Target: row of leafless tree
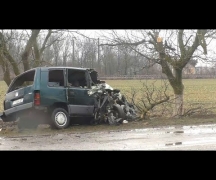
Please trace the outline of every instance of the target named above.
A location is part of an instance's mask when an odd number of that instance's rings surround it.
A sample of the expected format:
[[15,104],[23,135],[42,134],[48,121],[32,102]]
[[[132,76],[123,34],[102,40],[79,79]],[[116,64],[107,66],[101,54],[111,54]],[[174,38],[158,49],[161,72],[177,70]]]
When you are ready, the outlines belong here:
[[[49,30],[34,29],[30,30],[4,30],[0,31],[0,68],[5,82],[9,84],[14,76],[33,67],[48,65],[55,66],[66,66],[89,67],[94,68],[98,71],[100,75],[119,74],[121,75],[134,74],[132,75],[150,73],[154,74],[157,73],[165,75],[173,90],[175,101],[174,115],[181,115],[183,112],[183,103],[184,85],[182,81],[182,77],[183,71],[187,64],[192,60],[198,60],[215,62],[215,53],[214,42],[216,38],[216,31],[209,29],[197,29],[187,30],[183,29],[169,30],[151,29],[147,30],[134,30],[116,31],[112,30],[104,31],[100,34],[100,39],[94,39],[86,36],[75,30],[55,30],[51,29]],[[210,44],[214,45],[209,48]]]
[[66,30],[2,30],[0,33],[1,53],[0,60],[0,75],[9,85],[11,78],[12,78],[19,73],[34,67],[47,65],[50,66],[63,66],[86,67],[95,68],[101,76],[108,75],[122,75],[155,74],[161,74],[160,67],[156,66],[156,65],[147,69],[142,68],[150,64],[146,58],[131,50],[131,49],[120,46],[115,47],[107,46],[100,46],[100,40],[81,36],[73,31],[73,32]]

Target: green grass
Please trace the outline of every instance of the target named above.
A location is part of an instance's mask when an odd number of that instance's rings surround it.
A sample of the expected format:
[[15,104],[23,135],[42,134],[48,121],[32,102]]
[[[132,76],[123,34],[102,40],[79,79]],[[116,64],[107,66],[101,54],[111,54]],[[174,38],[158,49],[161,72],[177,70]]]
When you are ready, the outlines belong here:
[[[187,109],[192,107],[196,107],[201,106],[207,108],[211,108],[215,106],[216,102],[216,79],[183,79],[184,89],[184,107]],[[106,82],[114,88],[120,89],[122,93],[122,94],[126,94],[129,95],[131,91],[131,89],[138,89],[142,88],[143,83],[147,83],[146,82],[150,85],[154,80],[107,80]],[[160,87],[163,83],[161,80],[157,80],[155,84],[157,86],[155,87]],[[170,85],[167,91],[168,95],[173,95],[173,91]]]
[[[185,79],[184,78],[183,83],[185,87],[184,94],[184,100],[185,104],[202,104],[203,106],[210,107],[215,105],[216,101],[216,79]],[[143,82],[147,82],[149,84],[155,80],[106,80],[106,82],[114,88],[120,89],[122,94],[125,94],[129,95],[131,91],[131,89],[138,89],[142,88]],[[2,81],[0,81],[0,111],[4,110],[3,109],[3,100],[5,97],[5,95],[7,88],[6,84]],[[162,81],[157,79],[156,84],[159,88],[162,82]],[[168,93],[172,95],[173,95],[173,92],[171,87],[169,87]]]
[[[187,102],[210,102],[208,103],[214,102],[215,104],[216,100],[216,79],[185,79],[183,80],[184,88],[184,100]],[[133,88],[138,89],[142,87],[142,83],[145,82],[149,83],[147,84],[152,84],[150,83],[154,81],[152,80],[126,80],[106,80],[106,82],[114,88],[116,88],[120,89],[122,93],[126,93],[129,91]],[[162,82],[159,80],[157,80],[156,85],[159,86],[160,86]],[[169,87],[169,93],[173,93],[171,87]]]

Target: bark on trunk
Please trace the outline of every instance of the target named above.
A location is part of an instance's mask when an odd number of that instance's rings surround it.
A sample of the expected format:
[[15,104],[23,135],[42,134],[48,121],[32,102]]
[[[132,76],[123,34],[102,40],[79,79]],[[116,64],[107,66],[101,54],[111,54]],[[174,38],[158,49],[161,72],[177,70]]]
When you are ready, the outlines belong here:
[[[0,51],[2,58],[1,56],[2,60],[2,62],[4,57],[9,61],[11,66],[12,66],[14,73],[16,76],[20,74],[20,72],[18,68],[18,66],[16,62],[10,54],[7,48],[6,43],[4,39],[3,35],[0,31],[0,47],[1,53]],[[4,63],[3,61],[2,63]]]
[[174,106],[173,117],[178,117],[182,115],[183,115],[184,111],[183,113],[183,95],[181,94],[182,95],[176,94],[175,95],[175,101]]
[[8,51],[5,51],[4,54],[5,57],[7,58],[11,65],[13,69],[14,73],[16,76],[20,74],[20,72],[18,68],[18,65],[13,58],[9,53]]
[[25,49],[22,55],[22,61],[23,63],[24,71],[26,71],[30,69],[29,61],[28,59],[31,52],[31,49],[34,43],[35,42],[38,35],[40,31],[41,30],[32,30],[32,32],[31,36],[28,41],[26,45]]
[[11,82],[10,73],[9,67],[7,63],[5,64],[4,77],[5,78],[3,78],[7,85],[9,86]]
[[3,72],[4,76],[3,74],[3,79],[7,85],[8,87],[10,85],[11,81],[10,73],[9,66],[5,60],[2,58],[5,58],[1,55],[3,54],[0,54],[0,64],[2,67]]
[[38,46],[36,39],[35,40],[33,44],[34,49],[35,61],[33,67],[36,68],[34,67],[39,67],[41,64],[41,56]]
[[163,73],[167,75],[169,82],[171,85],[174,91],[175,98],[173,114],[174,117],[178,117],[182,115],[183,115],[183,98],[184,86],[182,82],[182,70],[184,66],[180,67],[176,66],[173,70],[174,70],[174,74],[171,70],[167,62],[171,62],[173,60],[165,54],[165,49],[163,46],[163,45],[162,41],[157,43],[158,46],[157,46],[161,60],[160,65],[161,63],[162,71]]
[[173,116],[178,117],[182,115],[183,115],[184,111],[183,113],[183,98],[184,86],[182,82],[182,70],[180,69],[174,69],[175,77],[176,78],[172,81],[170,81],[170,83],[174,91],[175,97],[174,108],[173,112]]

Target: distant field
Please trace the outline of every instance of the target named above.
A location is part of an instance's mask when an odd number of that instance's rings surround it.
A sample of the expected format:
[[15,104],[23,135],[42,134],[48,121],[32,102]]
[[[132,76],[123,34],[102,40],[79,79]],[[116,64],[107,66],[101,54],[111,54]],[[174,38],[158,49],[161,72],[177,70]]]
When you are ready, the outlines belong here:
[[[185,88],[184,91],[184,98],[185,102],[192,102],[197,103],[195,102],[212,103],[216,103],[216,79],[184,79],[183,82]],[[114,88],[119,88],[123,94],[124,93],[129,92],[131,88],[135,88],[138,89],[142,87],[142,82],[148,82],[148,84],[152,84],[150,83],[154,81],[152,80],[126,80],[106,80],[106,82],[112,86]],[[157,83],[156,83],[159,87],[162,82],[160,81],[162,80],[157,80]],[[169,93],[173,93],[171,87],[169,87]]]
[[[184,79],[183,82],[185,87],[184,96],[185,104],[189,103],[196,104],[202,104],[207,107],[215,106],[216,102],[216,79]],[[122,93],[122,94],[126,94],[129,95],[132,88],[137,89],[141,88],[143,82],[148,82],[148,84],[152,84],[150,83],[154,81],[152,80],[123,80],[106,80],[106,82],[114,88],[120,89]],[[7,88],[6,84],[2,81],[0,81],[0,111],[4,110],[3,109],[3,101],[5,93],[7,89]],[[160,80],[157,80],[157,85],[160,86],[161,82]],[[171,89],[170,87],[168,94],[173,94]]]
[[[185,88],[184,89],[184,108],[188,110],[189,109],[198,107],[207,108],[212,108],[213,112],[216,113],[216,102],[216,79],[184,79],[183,82]],[[152,80],[107,80],[105,81],[109,84],[114,88],[117,88],[121,90],[122,94],[130,95],[131,89],[138,89],[142,87],[143,82],[148,82],[146,83],[150,84],[154,81]],[[173,91],[171,87],[172,86],[169,86],[169,90],[166,92],[170,95],[173,95]],[[162,82],[161,80],[157,80],[156,84],[158,87],[161,86]]]

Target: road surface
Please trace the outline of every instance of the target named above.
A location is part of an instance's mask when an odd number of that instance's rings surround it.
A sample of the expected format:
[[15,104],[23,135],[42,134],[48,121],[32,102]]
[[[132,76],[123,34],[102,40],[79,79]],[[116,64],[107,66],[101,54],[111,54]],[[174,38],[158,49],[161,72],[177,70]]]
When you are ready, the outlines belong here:
[[88,133],[62,133],[59,130],[58,134],[33,135],[13,137],[8,137],[0,136],[0,150],[216,150],[216,124],[212,124],[210,125],[194,126],[172,127],[156,128],[142,129],[138,129],[123,131],[100,132]]

